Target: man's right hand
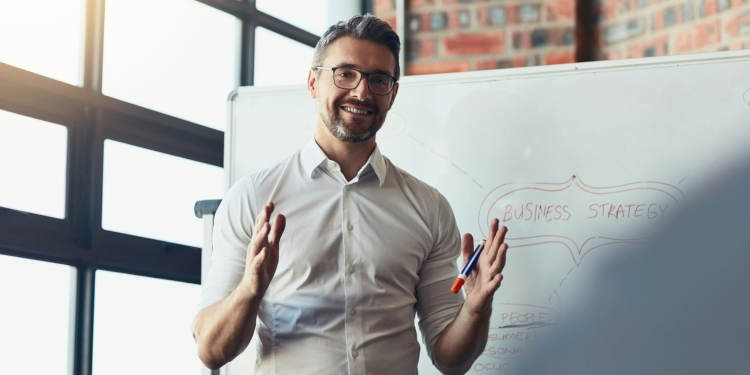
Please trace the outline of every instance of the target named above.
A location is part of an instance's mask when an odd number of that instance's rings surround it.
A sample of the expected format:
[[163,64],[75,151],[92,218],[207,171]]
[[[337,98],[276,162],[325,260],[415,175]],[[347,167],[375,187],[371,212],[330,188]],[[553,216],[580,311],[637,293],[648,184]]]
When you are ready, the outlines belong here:
[[245,268],[241,281],[230,294],[220,301],[203,309],[198,315],[194,324],[194,336],[198,345],[198,356],[209,369],[217,369],[233,359],[247,347],[253,335],[259,304],[275,273],[279,257],[279,242],[285,227],[285,218],[282,214],[277,215],[272,226],[269,220],[274,208],[273,203],[269,203],[259,213],[256,219],[251,240],[247,248]]
[[275,273],[278,264],[279,254],[279,243],[285,227],[285,217],[281,214],[277,214],[272,226],[269,220],[275,206],[271,201],[261,210],[256,219],[251,240],[247,249],[244,275],[238,287],[243,295],[258,300],[263,297]]

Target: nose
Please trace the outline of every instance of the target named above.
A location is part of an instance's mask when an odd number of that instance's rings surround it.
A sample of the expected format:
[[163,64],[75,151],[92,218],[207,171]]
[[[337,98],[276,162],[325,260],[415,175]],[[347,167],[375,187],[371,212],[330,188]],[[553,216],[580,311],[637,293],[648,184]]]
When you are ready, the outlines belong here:
[[350,95],[358,98],[362,100],[366,99],[369,95],[369,89],[367,80],[368,79],[364,76],[363,75],[358,85],[354,88],[350,90]]

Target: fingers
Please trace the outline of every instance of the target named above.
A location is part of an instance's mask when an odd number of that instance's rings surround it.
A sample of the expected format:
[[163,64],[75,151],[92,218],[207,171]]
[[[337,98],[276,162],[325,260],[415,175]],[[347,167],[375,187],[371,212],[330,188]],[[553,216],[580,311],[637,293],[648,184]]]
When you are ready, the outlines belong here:
[[[508,247],[507,243],[504,242],[508,231],[507,227],[503,226],[500,230],[500,232],[496,239],[494,248],[498,250],[495,255],[491,258],[493,263],[499,263],[499,273],[504,268],[506,255]],[[499,257],[497,254],[499,252]]]
[[[491,243],[490,246],[491,251],[487,254],[491,262],[494,262],[499,251],[500,246],[504,243],[505,236],[507,232],[507,227],[503,226],[496,231]],[[498,219],[494,219],[493,221],[496,227],[498,224]]]
[[486,245],[482,255],[485,261],[490,264],[494,263],[496,258],[499,251],[499,247],[503,244],[507,231],[507,227],[503,226],[499,229],[499,220],[496,218],[491,221],[490,228],[490,235],[488,236]]
[[495,238],[493,240],[493,244],[496,248],[500,246],[500,244],[504,243],[505,238],[507,233],[507,227],[503,226],[502,226],[497,233]]
[[499,252],[496,257],[491,264],[490,269],[490,275],[496,275],[502,272],[505,264],[507,250],[508,248],[507,244],[503,243],[500,247]]
[[486,245],[481,257],[483,261],[482,266],[478,271],[485,276],[481,277],[487,284],[491,291],[499,286],[502,279],[502,274],[506,261],[506,257],[508,246],[504,241],[508,230],[505,226],[500,227],[499,220],[496,218],[490,222],[490,232],[487,240]]
[[268,236],[270,229],[268,226],[270,215],[274,208],[274,204],[270,201],[259,212],[255,220],[251,241],[248,247],[248,252],[254,257],[264,247],[268,245]]
[[469,233],[465,233],[462,238],[462,244],[463,264],[466,264],[470,258],[473,252],[474,243],[473,236]]
[[265,260],[268,251],[262,250],[260,252],[253,257],[251,263],[250,262],[250,267],[255,274],[259,274],[262,265]]
[[498,231],[499,222],[497,218],[494,218],[490,224],[490,232],[485,244],[485,249],[482,255],[485,259],[489,260],[488,263],[492,261],[496,253],[496,250],[494,246],[495,241],[499,236],[497,235]]
[[268,234],[270,230],[270,225],[266,222],[261,224],[257,231],[254,234],[248,247],[248,253],[254,256],[258,254],[263,248],[268,246]]
[[499,262],[499,273],[500,271],[501,273],[505,266],[506,262],[507,253],[509,246],[505,243],[503,243],[501,250]]
[[270,202],[261,209],[256,218],[253,232],[254,236],[260,229],[263,224],[268,222],[270,215],[273,210],[274,206],[272,202]]
[[286,225],[285,216],[281,214],[278,214],[274,221],[267,239],[268,243],[268,249],[271,253],[269,255],[272,263],[275,264],[277,263],[279,256],[279,247],[280,241]]
[[490,285],[491,290],[495,291],[500,285],[503,279],[503,275],[501,274],[496,274],[490,281]]
[[275,248],[277,248],[284,230],[285,228],[285,216],[281,214],[278,214],[275,219],[272,226],[271,232],[268,239],[269,245]]

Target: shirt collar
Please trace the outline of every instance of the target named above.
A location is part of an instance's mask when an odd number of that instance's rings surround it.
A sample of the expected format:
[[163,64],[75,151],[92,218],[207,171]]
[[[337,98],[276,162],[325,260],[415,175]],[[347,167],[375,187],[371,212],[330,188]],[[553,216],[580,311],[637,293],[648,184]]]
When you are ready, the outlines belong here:
[[383,156],[380,152],[377,144],[366,164],[370,165],[375,173],[379,181],[379,186],[382,187],[385,181],[386,175],[387,170],[385,160]]
[[302,149],[300,154],[302,166],[306,176],[313,178],[317,176],[318,167],[325,165],[327,157],[313,138],[308,141]]
[[[305,144],[300,153],[302,166],[306,176],[313,178],[317,177],[320,167],[324,167],[328,159],[324,152],[313,138]],[[379,187],[384,185],[387,169],[385,159],[379,150],[377,145],[365,164],[358,174],[362,175],[371,167],[379,181]]]

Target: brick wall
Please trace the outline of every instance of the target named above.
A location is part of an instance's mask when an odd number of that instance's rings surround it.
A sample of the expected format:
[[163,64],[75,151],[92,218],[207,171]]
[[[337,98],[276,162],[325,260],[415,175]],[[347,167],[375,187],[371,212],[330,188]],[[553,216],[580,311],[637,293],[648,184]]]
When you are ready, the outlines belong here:
[[389,23],[394,30],[396,30],[396,17],[395,0],[373,0],[372,4],[373,8],[373,14],[384,20]]
[[600,26],[601,34],[600,59],[612,59],[672,55],[687,53],[750,48],[750,0],[600,0]]
[[[575,62],[575,0],[406,0],[405,72],[410,75],[464,71]],[[615,59],[636,57],[670,55],[695,52],[750,48],[750,0],[599,0],[599,59]],[[373,13],[396,27],[395,0],[373,0]]]
[[[574,14],[575,0],[406,0],[406,18],[405,73],[411,75],[489,69],[572,62],[575,58],[574,35]],[[395,2],[391,0],[373,0],[373,13],[395,25]]]

